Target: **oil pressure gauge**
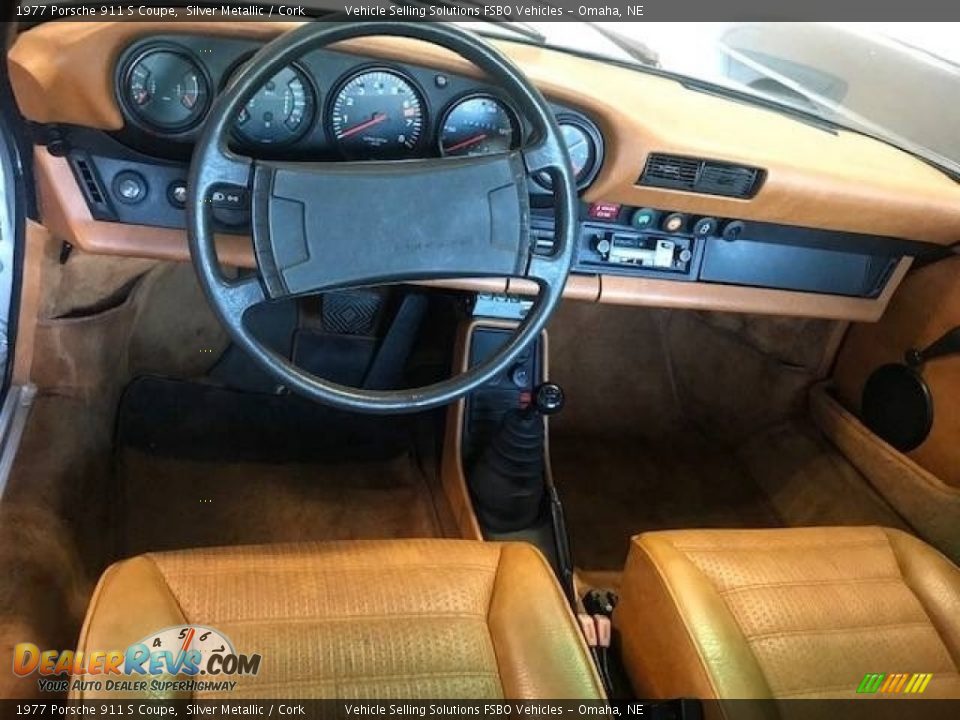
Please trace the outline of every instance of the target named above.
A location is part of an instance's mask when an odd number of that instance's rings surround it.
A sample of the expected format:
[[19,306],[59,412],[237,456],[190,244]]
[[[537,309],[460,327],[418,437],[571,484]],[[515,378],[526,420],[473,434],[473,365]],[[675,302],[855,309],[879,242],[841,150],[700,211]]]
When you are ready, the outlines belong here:
[[163,133],[174,133],[186,130],[197,124],[203,117],[208,105],[209,87],[206,77],[198,64],[186,52],[163,48],[153,48],[140,53],[130,65],[123,77],[121,92],[124,102],[135,119],[148,128]]

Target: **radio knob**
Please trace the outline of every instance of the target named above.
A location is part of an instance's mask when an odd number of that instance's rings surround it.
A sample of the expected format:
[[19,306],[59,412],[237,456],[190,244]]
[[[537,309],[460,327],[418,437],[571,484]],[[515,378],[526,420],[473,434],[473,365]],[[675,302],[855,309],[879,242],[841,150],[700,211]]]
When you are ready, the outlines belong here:
[[723,239],[729,241],[734,241],[741,237],[745,229],[745,224],[740,221],[731,221],[726,224],[723,229],[722,234]]
[[681,213],[672,213],[665,218],[662,224],[662,229],[667,232],[672,233],[680,232],[684,228],[686,221],[686,216]]
[[631,224],[635,229],[644,230],[655,226],[659,216],[659,212],[651,208],[642,208],[635,211],[631,217]]
[[718,227],[718,223],[716,219],[711,217],[703,217],[696,222],[693,229],[693,234],[698,237],[708,237],[716,234]]

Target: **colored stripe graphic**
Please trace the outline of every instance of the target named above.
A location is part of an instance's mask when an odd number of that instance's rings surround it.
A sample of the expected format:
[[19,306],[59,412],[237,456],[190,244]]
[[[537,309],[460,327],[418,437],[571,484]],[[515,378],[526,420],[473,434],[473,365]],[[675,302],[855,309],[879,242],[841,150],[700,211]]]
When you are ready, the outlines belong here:
[[877,693],[888,694],[920,694],[925,691],[932,678],[933,673],[866,673],[855,692],[862,694],[873,694]]
[[869,694],[876,693],[879,689],[885,677],[885,674],[879,673],[867,673],[856,690],[857,693],[864,693]]
[[932,677],[932,674],[928,673],[922,673],[920,674],[914,674],[904,690],[904,693],[919,694],[924,692]]

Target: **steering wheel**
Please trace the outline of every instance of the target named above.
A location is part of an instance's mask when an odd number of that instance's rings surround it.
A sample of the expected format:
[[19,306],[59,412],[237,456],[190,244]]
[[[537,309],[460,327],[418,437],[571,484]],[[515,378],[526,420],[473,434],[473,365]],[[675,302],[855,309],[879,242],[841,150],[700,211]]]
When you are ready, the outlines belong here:
[[[193,155],[188,182],[187,221],[192,261],[208,301],[234,341],[279,382],[305,397],[351,411],[389,414],[424,410],[454,401],[506,370],[527,345],[539,335],[559,302],[571,263],[576,233],[577,199],[575,181],[561,133],[547,102],[516,66],[484,40],[454,26],[428,23],[349,22],[332,24],[306,24],[267,43],[214,102]],[[532,142],[521,149],[498,155],[384,162],[272,162],[239,155],[226,147],[236,117],[256,91],[279,71],[309,51],[355,37],[387,35],[427,41],[449,49],[481,69],[504,90],[535,129]],[[465,372],[427,387],[386,391],[348,387],[311,375],[259,342],[243,324],[244,312],[262,302],[338,289],[431,279],[518,276],[536,281],[540,291],[532,307],[508,341],[495,355]],[[211,197],[219,188],[239,186],[250,189],[252,238],[258,273],[232,281],[218,263],[211,220]],[[537,254],[530,230],[528,178],[544,172],[550,176],[555,199],[556,239],[550,255]],[[369,198],[369,209],[356,212],[356,200]]]

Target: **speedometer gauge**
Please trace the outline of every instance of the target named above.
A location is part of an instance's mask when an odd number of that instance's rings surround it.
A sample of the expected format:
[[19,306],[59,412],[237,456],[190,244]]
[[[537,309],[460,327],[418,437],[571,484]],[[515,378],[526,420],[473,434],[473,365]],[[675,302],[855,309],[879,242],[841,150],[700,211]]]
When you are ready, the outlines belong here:
[[345,156],[352,159],[388,159],[407,157],[421,141],[425,118],[424,103],[419,93],[410,81],[398,73],[383,68],[360,72],[344,83],[334,98],[329,124],[338,146]]
[[519,143],[519,129],[511,111],[504,103],[490,96],[475,96],[458,101],[447,112],[441,125],[440,151],[444,156],[481,155],[507,152]]
[[235,132],[239,139],[248,143],[264,145],[281,145],[297,139],[309,126],[314,114],[314,95],[309,82],[301,71],[291,66],[282,70],[270,79],[242,109],[235,125]]

